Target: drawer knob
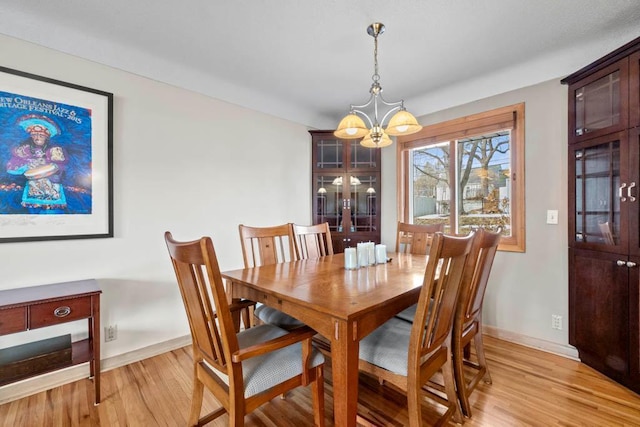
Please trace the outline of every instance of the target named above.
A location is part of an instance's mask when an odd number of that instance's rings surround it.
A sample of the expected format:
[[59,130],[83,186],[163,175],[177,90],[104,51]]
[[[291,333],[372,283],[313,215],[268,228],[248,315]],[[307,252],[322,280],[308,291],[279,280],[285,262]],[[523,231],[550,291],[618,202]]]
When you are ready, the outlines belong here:
[[65,317],[71,313],[71,308],[67,306],[63,306],[56,308],[53,312],[55,316],[60,318]]

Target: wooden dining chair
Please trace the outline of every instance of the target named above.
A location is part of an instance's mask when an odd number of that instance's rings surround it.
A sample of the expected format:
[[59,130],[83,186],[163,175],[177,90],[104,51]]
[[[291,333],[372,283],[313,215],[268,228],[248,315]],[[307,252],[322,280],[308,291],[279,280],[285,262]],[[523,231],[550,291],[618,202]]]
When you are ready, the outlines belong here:
[[[469,402],[469,396],[482,378],[485,383],[492,383],[484,352],[482,330],[482,310],[485,292],[494,259],[500,240],[501,228],[494,232],[481,229],[475,230],[475,235],[464,276],[453,324],[453,340],[452,347],[454,362],[454,371],[458,396],[464,415],[471,417],[471,406]],[[464,366],[468,366],[474,374],[468,381],[465,377]],[[470,344],[473,339],[476,361],[471,360]]]
[[[463,419],[456,394],[451,347],[452,324],[467,257],[470,252],[473,236],[462,237],[446,236],[438,231],[433,238],[425,273],[424,283],[421,290],[413,324],[394,317],[360,341],[360,370],[368,373],[396,386],[407,392],[409,422],[411,427],[421,427],[423,394],[428,393],[431,398],[448,407],[438,422],[444,424],[452,415],[455,422],[462,423]],[[446,398],[422,388],[438,371],[442,371]]]
[[[445,223],[431,224],[413,224],[398,222],[397,227],[396,252],[409,253],[419,255],[427,255],[433,237],[436,232],[444,232]],[[408,322],[412,322],[416,311],[416,304],[402,311],[395,316]]]
[[312,225],[301,225],[293,224],[293,230],[295,241],[295,246],[298,259],[314,259],[329,255],[333,255],[333,246],[331,238],[331,234],[329,224],[325,222],[320,224]]
[[[165,232],[165,238],[187,314],[192,337],[194,373],[191,409],[189,420],[191,426],[207,424],[227,412],[230,426],[244,426],[244,416],[276,396],[294,388],[311,384],[315,426],[324,426],[324,379],[323,374],[324,358],[321,353],[312,347],[311,339],[315,332],[306,326],[292,331],[287,331],[272,325],[259,325],[237,333],[230,313],[239,307],[229,306],[212,241],[207,236],[195,241],[181,242],[174,240],[170,232]],[[200,418],[204,387],[208,389],[223,406]]]
[[414,224],[398,222],[397,227],[396,247],[394,251],[398,252],[425,255],[428,253],[433,236],[437,232],[444,232],[445,223],[433,224]]
[[[240,224],[239,229],[245,269],[249,268],[292,261],[297,259],[292,223],[280,225],[265,227],[253,227]],[[274,308],[258,303],[254,311],[254,315],[260,322],[272,324],[287,329],[293,329],[304,325],[302,322]]]

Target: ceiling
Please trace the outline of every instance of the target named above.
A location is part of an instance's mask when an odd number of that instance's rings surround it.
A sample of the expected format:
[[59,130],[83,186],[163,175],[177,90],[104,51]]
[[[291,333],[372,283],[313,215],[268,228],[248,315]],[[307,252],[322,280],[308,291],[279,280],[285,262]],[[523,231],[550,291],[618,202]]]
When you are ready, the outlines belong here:
[[[373,39],[365,31],[371,22],[384,22],[387,31],[379,37],[379,73],[386,100],[394,101],[404,98],[407,109],[419,115],[566,75],[640,35],[640,2],[636,0],[242,0],[190,0],[174,1],[142,0],[36,0],[22,1],[0,0],[0,33],[64,52],[316,128],[333,128],[351,103],[360,104],[366,102],[373,72]],[[39,74],[48,75],[45,66]],[[108,86],[95,88],[110,91]]]

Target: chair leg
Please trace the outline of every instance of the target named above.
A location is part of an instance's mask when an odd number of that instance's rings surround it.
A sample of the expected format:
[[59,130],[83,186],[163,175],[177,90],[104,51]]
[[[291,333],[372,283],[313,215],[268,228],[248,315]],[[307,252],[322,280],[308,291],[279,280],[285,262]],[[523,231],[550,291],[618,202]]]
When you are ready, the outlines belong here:
[[412,384],[408,386],[407,393],[408,414],[409,422],[409,427],[422,427],[422,410],[421,406],[422,402],[421,395],[421,389],[419,385]]
[[229,427],[244,427],[244,420],[245,414],[243,410],[239,407],[240,403],[236,400],[232,398],[232,400],[230,403],[230,407],[228,412],[229,420]]
[[464,422],[460,406],[456,392],[455,380],[454,380],[453,357],[450,349],[448,349],[448,359],[442,367],[442,371],[447,398],[449,405],[449,410],[453,412],[453,419],[455,423],[460,424]]
[[323,366],[316,367],[316,378],[312,385],[312,397],[314,416],[314,422],[315,426],[320,427],[325,427],[324,406],[324,385]]
[[191,408],[190,412],[189,423],[190,426],[196,426],[199,424],[199,420],[203,398],[204,385],[197,377],[197,373],[194,373],[192,396]]
[[452,352],[453,360],[453,369],[456,387],[457,397],[460,403],[462,412],[466,417],[471,417],[471,409],[467,394],[467,386],[464,374],[464,349],[469,346],[462,347],[459,342],[454,347]]
[[489,371],[485,356],[483,342],[482,328],[480,323],[478,327],[478,331],[474,337],[474,342],[479,365],[484,372],[483,381],[488,384],[492,384],[492,380]]

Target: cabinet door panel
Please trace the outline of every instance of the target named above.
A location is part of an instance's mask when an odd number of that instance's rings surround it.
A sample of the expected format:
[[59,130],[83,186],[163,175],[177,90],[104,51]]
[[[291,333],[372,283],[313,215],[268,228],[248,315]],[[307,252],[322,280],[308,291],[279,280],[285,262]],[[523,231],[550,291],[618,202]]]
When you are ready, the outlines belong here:
[[322,173],[315,173],[313,176],[313,223],[318,224],[328,222],[332,234],[339,233],[343,231],[342,223],[343,211],[345,207],[343,191],[342,174]]
[[377,197],[380,192],[380,178],[379,174],[367,174],[359,173],[353,176],[358,185],[352,185],[350,191],[350,199],[349,204],[351,223],[350,231],[362,233],[376,233],[380,228],[380,216],[379,218],[380,206],[379,197]]
[[314,142],[312,156],[312,168],[316,171],[342,171],[346,166],[346,160],[345,147],[348,142],[338,139],[328,132],[313,134]]
[[629,284],[630,288],[629,311],[630,315],[629,330],[630,343],[629,347],[630,355],[630,368],[631,386],[636,392],[640,392],[640,267],[640,257],[631,257],[630,260],[636,264],[636,267],[629,269]]
[[635,54],[631,55],[629,59],[630,63],[629,80],[630,106],[629,127],[635,127],[640,126],[640,52],[636,52]]
[[380,149],[373,149],[360,145],[360,140],[351,140],[347,143],[349,144],[348,156],[348,170],[359,173],[364,170],[378,170],[378,166],[380,162],[380,156],[381,152]]
[[628,80],[629,67],[628,57],[617,62],[570,86],[569,91],[569,142],[577,142],[609,133],[627,129],[628,123],[628,109],[629,105],[628,96],[629,85]]
[[[627,204],[628,169],[626,163],[621,163],[621,159],[627,159],[627,132],[620,132],[570,146],[569,151],[569,177],[573,177],[569,182],[569,243],[571,247],[601,250],[609,252],[626,253],[628,249],[627,224]],[[625,197],[621,198],[622,193]]]
[[569,342],[578,349],[582,361],[608,374],[618,377],[628,375],[629,371],[629,286],[629,268],[625,265],[620,267],[616,261],[623,260],[619,255],[571,249],[569,254],[570,270],[569,284],[570,316]]
[[628,212],[629,255],[640,256],[640,161],[640,129],[637,128],[630,131],[628,139],[629,143],[628,170],[626,174],[628,177],[628,184],[626,194],[627,201],[622,204],[626,204]]

